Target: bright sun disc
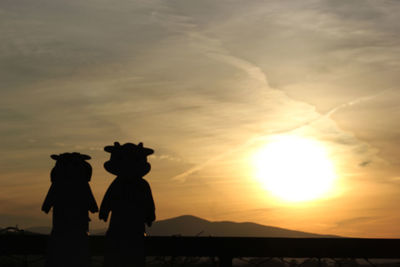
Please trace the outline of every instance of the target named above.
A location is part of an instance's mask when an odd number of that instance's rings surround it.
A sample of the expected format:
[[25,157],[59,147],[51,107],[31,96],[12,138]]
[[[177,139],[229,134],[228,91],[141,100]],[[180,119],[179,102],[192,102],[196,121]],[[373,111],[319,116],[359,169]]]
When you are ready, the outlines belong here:
[[333,189],[333,184],[336,177],[333,165],[324,148],[321,144],[313,140],[292,136],[277,136],[255,154],[254,161],[256,173],[256,177],[271,194],[285,201],[296,202],[312,200],[322,197]]

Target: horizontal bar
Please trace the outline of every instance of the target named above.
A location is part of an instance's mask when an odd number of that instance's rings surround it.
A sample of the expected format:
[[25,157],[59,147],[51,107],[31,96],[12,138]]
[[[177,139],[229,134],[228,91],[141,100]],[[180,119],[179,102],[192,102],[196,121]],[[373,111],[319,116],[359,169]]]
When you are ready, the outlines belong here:
[[[276,257],[299,258],[384,258],[389,259],[400,258],[400,239],[373,239],[351,238],[257,238],[235,237],[207,237],[159,236],[145,236],[146,256],[184,256],[207,257],[211,256],[226,257]],[[43,235],[16,235],[6,234],[0,236],[0,254],[16,255],[21,254],[45,254],[49,236]],[[105,236],[89,236],[89,244],[92,255],[104,255]]]

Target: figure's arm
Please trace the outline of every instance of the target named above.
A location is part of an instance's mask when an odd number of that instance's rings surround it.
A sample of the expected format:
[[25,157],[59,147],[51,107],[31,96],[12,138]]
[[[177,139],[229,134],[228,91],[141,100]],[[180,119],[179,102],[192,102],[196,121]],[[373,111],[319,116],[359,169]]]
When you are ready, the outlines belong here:
[[93,213],[97,212],[99,211],[98,206],[94,197],[91,189],[89,184],[87,184],[88,193],[89,201],[89,211]]
[[42,205],[41,210],[47,213],[50,211],[51,207],[53,207],[55,202],[55,187],[54,183],[52,183],[50,188]]
[[150,228],[152,224],[155,220],[155,207],[154,200],[152,194],[151,189],[148,183],[146,183],[146,205],[145,214],[146,212],[145,222]]
[[100,208],[99,215],[99,219],[102,220],[107,221],[109,214],[111,210],[111,203],[112,199],[111,195],[112,191],[113,183],[112,183],[107,190],[103,198]]

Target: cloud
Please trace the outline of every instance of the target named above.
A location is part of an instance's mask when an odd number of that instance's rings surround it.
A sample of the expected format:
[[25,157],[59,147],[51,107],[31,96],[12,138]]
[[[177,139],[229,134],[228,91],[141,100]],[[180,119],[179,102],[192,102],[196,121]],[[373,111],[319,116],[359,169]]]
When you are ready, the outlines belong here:
[[371,216],[362,216],[358,217],[351,217],[353,218],[343,220],[336,223],[336,227],[340,228],[343,227],[347,227],[351,226],[352,227],[356,227],[356,225],[370,224],[372,222],[378,219],[377,217]]
[[[228,168],[235,169],[238,165],[232,158],[241,158],[245,151],[266,141],[269,135],[291,133],[309,135],[335,147],[336,156],[357,167],[360,162],[374,161],[371,173],[375,174],[376,154],[378,150],[386,160],[400,158],[395,150],[397,142],[397,108],[399,96],[396,92],[399,66],[398,3],[390,1],[339,2],[332,6],[329,2],[313,0],[297,2],[267,1],[169,1],[94,1],[76,2],[40,0],[35,2],[23,0],[18,2],[4,0],[0,5],[0,73],[1,89],[0,107],[1,166],[8,176],[25,170],[22,181],[39,181],[29,177],[29,172],[47,173],[51,162],[48,156],[53,153],[78,150],[93,156],[93,164],[99,167],[107,156],[102,150],[103,146],[115,142],[143,142],[156,149],[153,166],[154,186],[162,196],[160,202],[177,212],[185,209],[166,204],[171,197],[195,198],[194,202],[201,203],[200,195],[211,188],[219,194],[216,183],[226,182],[227,187],[231,186]],[[194,197],[186,192],[190,186],[203,188]],[[170,176],[187,183],[170,185]],[[102,177],[107,174],[98,171],[100,185],[105,186]],[[198,203],[199,210],[207,210]],[[203,179],[185,179],[190,176]],[[21,194],[13,191],[14,196]]]
[[364,161],[358,164],[360,165],[358,166],[365,167],[371,164],[371,161]]
[[[269,131],[268,135],[285,134],[289,134],[303,128],[311,125],[321,120],[331,119],[329,118],[336,112],[349,106],[357,105],[357,104],[376,98],[375,94],[374,96],[369,96],[356,99],[333,108],[324,114],[322,114],[300,124],[286,128],[278,129],[274,131]],[[260,134],[249,139],[238,146],[224,152],[220,153],[182,173],[177,175],[172,178],[173,180],[184,181],[186,177],[192,174],[201,170],[210,164],[214,163],[219,160],[237,151],[250,146],[253,143],[259,140],[264,138],[267,134],[265,132]],[[349,137],[343,134],[339,134],[335,137],[340,139],[338,140],[350,139]],[[353,144],[358,145],[360,142],[353,138],[351,138]],[[369,161],[365,161],[359,165],[361,166],[365,166],[371,162]],[[261,76],[257,75],[256,79]],[[249,75],[253,78],[255,76]],[[368,148],[367,150],[363,152],[368,152]],[[254,74],[251,71],[250,74]],[[360,146],[357,147],[360,148]]]

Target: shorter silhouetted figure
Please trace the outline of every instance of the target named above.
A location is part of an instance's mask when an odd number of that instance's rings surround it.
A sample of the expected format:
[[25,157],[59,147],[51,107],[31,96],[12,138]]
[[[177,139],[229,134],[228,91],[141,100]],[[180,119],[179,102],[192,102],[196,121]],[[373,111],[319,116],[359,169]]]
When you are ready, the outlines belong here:
[[85,266],[89,266],[90,260],[88,246],[88,234],[89,218],[88,211],[94,213],[98,211],[98,207],[91,190],[89,183],[92,173],[92,167],[86,160],[90,160],[89,156],[74,152],[75,153],[65,153],[58,155],[51,155],[52,159],[56,160],[55,166],[51,172],[51,186],[49,190],[42,206],[42,210],[47,214],[53,207],[53,222],[46,261],[46,266],[72,266],[76,267]]
[[104,262],[106,266],[113,266],[117,267],[128,266],[145,266],[145,260],[144,244],[145,224],[150,226],[155,219],[155,207],[150,187],[147,181],[142,178],[149,172],[151,167],[147,160],[147,156],[155,152],[151,149],[143,147],[142,142],[137,145],[131,143],[127,143],[121,146],[118,142],[114,142],[114,146],[105,146],[105,151],[111,153],[110,161],[105,162],[104,166],[107,171],[118,176],[111,184],[105,194],[100,209],[99,218],[107,222],[110,211],[112,213],[110,222],[106,237],[107,242]]

